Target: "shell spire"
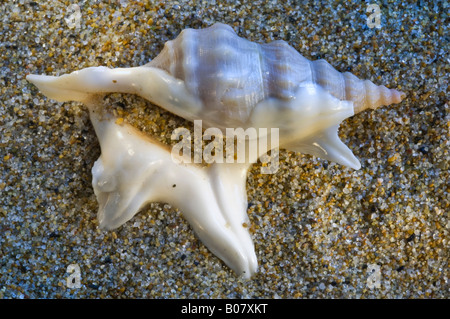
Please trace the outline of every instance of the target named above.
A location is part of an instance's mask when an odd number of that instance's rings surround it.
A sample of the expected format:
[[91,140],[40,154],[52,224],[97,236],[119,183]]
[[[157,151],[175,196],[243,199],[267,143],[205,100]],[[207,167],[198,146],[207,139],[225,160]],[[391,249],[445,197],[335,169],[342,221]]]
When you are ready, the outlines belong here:
[[324,60],[311,61],[312,82],[322,86],[328,92],[340,100],[345,100],[353,102],[355,114],[359,113],[366,109],[375,109],[381,106],[386,106],[393,104],[400,103],[406,94],[400,91],[393,89],[389,89],[382,85],[378,86],[369,80],[363,80],[348,72],[341,73]]
[[359,113],[366,109],[375,109],[381,106],[386,106],[399,103],[405,98],[406,94],[400,91],[393,89],[389,89],[382,85],[378,86],[369,80],[361,80],[354,75],[346,71],[343,75],[345,80],[346,96],[346,100],[353,101],[355,114]]

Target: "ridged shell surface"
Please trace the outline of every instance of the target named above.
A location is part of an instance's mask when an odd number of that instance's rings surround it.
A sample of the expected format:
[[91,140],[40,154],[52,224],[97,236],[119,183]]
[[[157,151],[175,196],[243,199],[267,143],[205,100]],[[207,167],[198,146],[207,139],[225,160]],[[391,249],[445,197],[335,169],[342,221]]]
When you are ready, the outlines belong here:
[[284,41],[280,40],[265,44],[258,44],[239,37],[230,26],[218,23],[211,27],[197,30],[185,28],[176,39],[167,42],[161,53],[147,65],[165,70],[173,76],[184,81],[187,88],[194,95],[200,98],[207,107],[204,111],[210,116],[217,116],[230,123],[245,123],[255,106],[261,101],[269,97],[274,97],[285,100],[293,98],[299,86],[318,85],[337,98],[354,102],[355,114],[365,109],[401,102],[402,93],[382,86],[377,86],[368,80],[361,80],[349,72],[340,73],[324,60],[309,61]]

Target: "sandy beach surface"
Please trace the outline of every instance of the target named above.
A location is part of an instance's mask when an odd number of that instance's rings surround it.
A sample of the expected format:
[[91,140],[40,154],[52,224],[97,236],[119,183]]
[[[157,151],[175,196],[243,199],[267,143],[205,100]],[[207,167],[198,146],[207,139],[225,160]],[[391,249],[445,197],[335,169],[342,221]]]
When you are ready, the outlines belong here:
[[[449,104],[449,9],[447,1],[419,1],[416,6],[399,1],[374,1],[380,8],[379,27],[369,27],[378,20],[369,18],[368,3],[357,1],[254,1],[250,4],[231,1],[44,1],[10,0],[0,2],[0,229],[0,298],[449,298],[450,125]],[[339,136],[361,162],[362,169],[355,170],[308,155],[280,150],[280,168],[276,174],[262,176],[258,163],[249,171],[247,183],[250,228],[260,269],[251,280],[242,280],[200,242],[178,209],[163,203],[152,203],[123,226],[113,231],[99,231],[96,216],[98,205],[93,191],[91,169],[101,152],[85,106],[77,102],[60,103],[47,98],[24,77],[29,73],[59,75],[90,66],[125,67],[144,65],[158,54],[166,41],[173,39],[185,28],[204,28],[216,22],[228,23],[242,37],[260,43],[283,39],[310,60],[324,59],[341,72],[349,71],[359,77],[403,91],[408,95],[401,104],[363,112],[344,121],[339,130]],[[190,123],[136,96],[123,94],[111,94],[111,104],[124,120],[165,143],[170,143],[173,130],[178,127],[193,127]],[[78,267],[82,286],[70,288],[67,283],[71,267]]]

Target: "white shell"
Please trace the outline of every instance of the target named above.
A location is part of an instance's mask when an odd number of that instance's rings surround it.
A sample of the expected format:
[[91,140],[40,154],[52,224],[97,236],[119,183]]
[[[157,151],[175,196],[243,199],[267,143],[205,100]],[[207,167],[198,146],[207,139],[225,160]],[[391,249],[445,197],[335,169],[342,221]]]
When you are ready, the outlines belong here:
[[309,61],[282,40],[266,44],[257,44],[238,37],[231,27],[218,23],[203,30],[185,29],[175,40],[167,42],[162,52],[152,61],[141,67],[109,69],[105,67],[92,67],[58,77],[28,74],[27,79],[39,87],[44,94],[59,101],[77,100],[82,101],[88,100],[93,94],[115,92],[137,94],[166,109],[189,120],[203,120],[205,128],[212,127],[223,129],[229,127],[280,128],[280,147],[313,155],[358,169],[360,164],[349,149],[338,139],[337,132],[340,122],[362,110],[400,102],[405,94],[396,90],[376,85],[367,80],[361,80],[348,72],[340,73],[323,60]]
[[340,73],[323,60],[309,61],[282,40],[267,44],[257,44],[238,37],[231,27],[219,23],[207,29],[183,31],[175,40],[167,42],[163,51],[152,61],[141,67],[111,69],[104,67],[91,67],[60,76],[28,75],[27,79],[33,83],[48,97],[61,101],[75,100],[87,103],[90,109],[91,119],[100,141],[102,155],[93,167],[93,186],[100,207],[98,215],[100,226],[107,229],[118,227],[128,220],[150,201],[168,202],[179,208],[206,246],[239,274],[249,278],[258,268],[252,240],[244,224],[248,222],[246,210],[245,180],[248,167],[255,158],[244,164],[232,164],[216,163],[207,168],[189,164],[178,164],[172,160],[169,150],[128,125],[117,125],[111,114],[103,118],[95,111],[102,107],[96,98],[98,94],[116,92],[137,94],[170,111],[189,120],[203,120],[204,127],[231,128],[279,128],[280,146],[292,150],[310,154],[358,169],[361,165],[349,149],[339,139],[337,133],[341,121],[365,109],[400,102],[405,95],[401,92],[374,85],[371,81],[364,81],[349,73]]
[[98,110],[99,105],[94,105],[90,102],[90,116],[101,146],[101,155],[92,168],[93,188],[99,204],[98,219],[100,228],[109,230],[120,226],[130,219],[149,202],[164,202],[172,205],[180,210],[197,235],[207,247],[237,273],[245,278],[248,278],[257,271],[257,260],[252,240],[247,227],[249,221],[247,214],[246,179],[248,164],[213,164],[208,167],[191,164],[178,163],[172,159],[172,154],[166,146],[150,138],[128,124],[117,125],[115,118]]

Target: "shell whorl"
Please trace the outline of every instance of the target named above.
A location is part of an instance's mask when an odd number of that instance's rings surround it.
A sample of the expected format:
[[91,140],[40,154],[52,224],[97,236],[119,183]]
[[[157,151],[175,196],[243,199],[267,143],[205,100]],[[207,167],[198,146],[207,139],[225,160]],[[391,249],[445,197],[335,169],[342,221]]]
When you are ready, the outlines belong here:
[[386,106],[391,104],[400,103],[405,96],[403,92],[398,91],[394,89],[389,89],[382,85],[378,86],[369,80],[362,80],[349,72],[342,73],[333,68],[329,63],[324,60],[311,61],[314,74],[313,82],[323,87],[328,92],[340,100],[353,101],[355,114],[367,109],[375,109],[381,106]]
[[196,30],[192,29],[184,29],[177,38],[167,42],[159,55],[146,65],[163,69],[176,78],[184,81],[189,91],[201,99],[208,108],[203,111],[215,115],[225,122],[237,123],[236,121],[243,123],[247,120],[255,106],[261,101],[269,97],[274,97],[286,100],[293,98],[298,88],[311,84],[320,86],[336,98],[353,102],[355,114],[369,108],[374,109],[380,106],[400,102],[404,96],[402,92],[373,84],[370,80],[362,80],[348,72],[341,73],[324,60],[309,61],[284,41],[280,40],[265,44],[258,44],[239,37],[229,25],[217,23],[208,28]]
[[248,118],[253,107],[260,101],[266,98],[266,90],[262,87],[260,59],[256,58],[259,54],[259,45],[238,37],[232,28],[223,24],[216,24],[211,27],[199,30],[189,29],[184,29],[176,39],[166,42],[164,48],[158,56],[147,65],[163,69],[176,78],[183,80],[189,91],[203,101],[207,108],[204,112],[214,114],[226,121],[237,121]]

